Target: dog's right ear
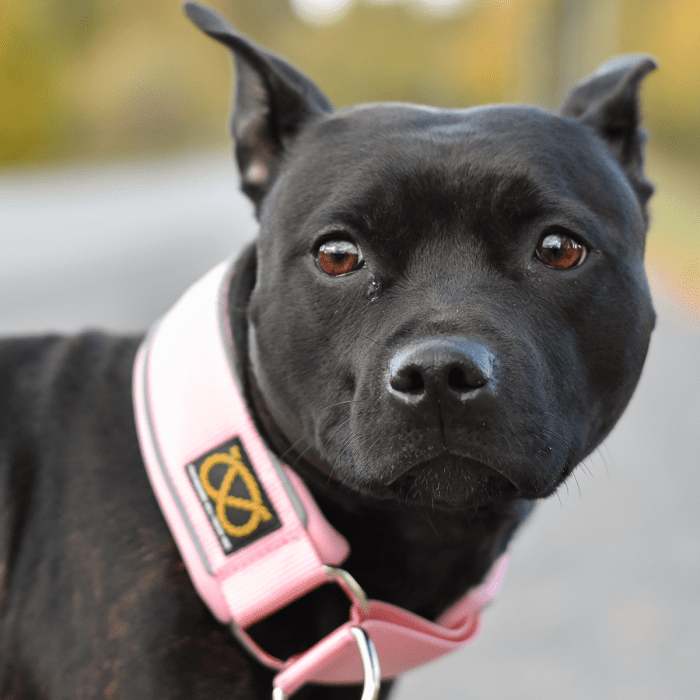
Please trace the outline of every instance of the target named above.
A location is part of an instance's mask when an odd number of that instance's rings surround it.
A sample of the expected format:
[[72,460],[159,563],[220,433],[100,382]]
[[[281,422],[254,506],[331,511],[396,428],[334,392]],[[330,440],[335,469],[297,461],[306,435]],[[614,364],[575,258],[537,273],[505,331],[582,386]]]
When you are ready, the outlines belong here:
[[285,150],[304,126],[312,120],[333,110],[329,101],[312,82],[287,62],[268,52],[236,31],[219,15],[210,8],[188,1],[184,6],[185,13],[203,32],[230,48],[234,56],[236,77],[231,129],[235,144],[235,152],[242,179],[242,189],[251,199],[259,212],[261,203],[275,180],[280,160]]

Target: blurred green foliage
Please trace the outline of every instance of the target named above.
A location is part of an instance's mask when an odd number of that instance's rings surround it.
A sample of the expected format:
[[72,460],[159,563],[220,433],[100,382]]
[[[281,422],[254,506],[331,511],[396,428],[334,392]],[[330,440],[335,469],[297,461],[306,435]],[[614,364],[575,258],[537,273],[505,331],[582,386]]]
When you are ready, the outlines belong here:
[[[290,60],[311,75],[337,105],[376,100],[417,101],[443,106],[461,106],[493,101],[533,101],[553,108],[565,89],[609,55],[629,51],[650,52],[659,58],[664,72],[648,81],[643,102],[657,142],[684,153],[700,154],[700,13],[697,0],[473,0],[451,15],[440,19],[421,12],[408,2],[380,3],[356,0],[342,20],[329,26],[311,26],[297,18],[284,0],[211,0],[238,28]],[[226,51],[197,32],[184,17],[177,0],[3,0],[0,17],[0,163],[11,164],[70,158],[96,158],[204,145],[226,137],[223,130],[229,105],[230,68]]]

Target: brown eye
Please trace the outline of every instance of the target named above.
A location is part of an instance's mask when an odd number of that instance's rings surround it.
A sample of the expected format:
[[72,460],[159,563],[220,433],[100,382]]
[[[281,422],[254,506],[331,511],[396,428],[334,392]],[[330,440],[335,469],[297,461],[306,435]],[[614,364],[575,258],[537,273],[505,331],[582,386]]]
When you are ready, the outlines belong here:
[[350,241],[346,240],[332,240],[324,243],[319,247],[316,256],[317,263],[320,269],[325,273],[329,275],[336,276],[344,275],[354,271],[360,267],[362,263],[362,259],[358,247]]
[[586,247],[579,243],[569,236],[563,233],[553,233],[543,237],[538,244],[536,251],[537,256],[545,265],[556,269],[563,270],[571,268],[582,263],[586,257],[587,251]]

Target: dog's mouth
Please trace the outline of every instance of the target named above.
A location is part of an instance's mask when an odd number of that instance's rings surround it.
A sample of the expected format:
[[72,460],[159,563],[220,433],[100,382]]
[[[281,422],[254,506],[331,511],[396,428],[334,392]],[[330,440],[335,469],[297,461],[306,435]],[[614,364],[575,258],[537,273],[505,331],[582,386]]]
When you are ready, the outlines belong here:
[[520,491],[512,481],[493,468],[479,461],[450,452],[446,452],[438,456],[417,463],[388,484],[377,485],[369,489],[372,496],[383,498],[389,498],[399,501],[452,509],[470,507],[476,507],[513,500],[521,496]]

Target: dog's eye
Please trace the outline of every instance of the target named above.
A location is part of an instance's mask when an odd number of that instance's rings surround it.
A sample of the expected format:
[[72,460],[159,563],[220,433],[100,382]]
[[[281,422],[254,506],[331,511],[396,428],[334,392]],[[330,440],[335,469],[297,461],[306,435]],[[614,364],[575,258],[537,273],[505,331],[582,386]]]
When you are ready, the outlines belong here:
[[536,249],[536,254],[539,260],[549,267],[561,270],[568,269],[578,265],[582,264],[587,254],[587,250],[585,246],[579,243],[570,236],[562,232],[548,234],[542,237],[539,242]]
[[316,255],[317,266],[325,273],[332,276],[339,276],[347,274],[356,270],[362,265],[362,258],[358,247],[350,241],[346,240],[331,240],[323,243],[318,249]]

